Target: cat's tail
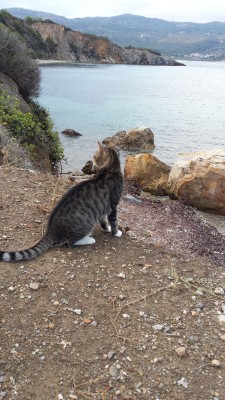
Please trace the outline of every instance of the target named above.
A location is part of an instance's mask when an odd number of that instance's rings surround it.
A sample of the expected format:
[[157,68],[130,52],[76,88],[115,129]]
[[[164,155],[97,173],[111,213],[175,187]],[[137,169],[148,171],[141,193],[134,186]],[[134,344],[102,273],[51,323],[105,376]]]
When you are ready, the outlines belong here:
[[24,260],[29,260],[35,258],[39,256],[49,249],[49,248],[53,246],[52,240],[50,236],[47,234],[43,236],[41,240],[32,247],[22,251],[14,252],[0,251],[0,263],[1,261],[8,262],[16,262]]

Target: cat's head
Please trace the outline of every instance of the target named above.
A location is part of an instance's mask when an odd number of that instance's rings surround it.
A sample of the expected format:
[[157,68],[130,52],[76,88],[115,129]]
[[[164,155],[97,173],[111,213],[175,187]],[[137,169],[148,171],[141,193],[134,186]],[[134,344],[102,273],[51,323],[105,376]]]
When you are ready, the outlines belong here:
[[98,148],[93,158],[93,166],[92,171],[95,173],[102,170],[111,170],[120,169],[119,151],[117,148],[113,147],[107,147],[103,146],[99,141],[98,144]]

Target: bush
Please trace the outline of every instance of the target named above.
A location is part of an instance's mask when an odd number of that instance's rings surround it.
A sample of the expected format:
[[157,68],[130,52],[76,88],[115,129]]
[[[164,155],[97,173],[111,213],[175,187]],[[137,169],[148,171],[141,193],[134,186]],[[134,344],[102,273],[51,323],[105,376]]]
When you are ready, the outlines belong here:
[[28,101],[31,97],[37,97],[39,93],[40,87],[40,73],[38,65],[33,61],[27,48],[25,44],[19,39],[17,35],[0,23],[0,71],[6,74],[15,81],[18,86],[19,91],[22,96]]
[[18,101],[12,99],[0,86],[0,122],[10,130],[12,134],[29,153],[31,159],[34,164],[45,169],[50,166],[55,173],[58,169],[63,156],[63,149],[58,136],[57,132],[53,130],[53,124],[47,111],[36,102],[30,102],[32,112],[22,113],[19,109]]

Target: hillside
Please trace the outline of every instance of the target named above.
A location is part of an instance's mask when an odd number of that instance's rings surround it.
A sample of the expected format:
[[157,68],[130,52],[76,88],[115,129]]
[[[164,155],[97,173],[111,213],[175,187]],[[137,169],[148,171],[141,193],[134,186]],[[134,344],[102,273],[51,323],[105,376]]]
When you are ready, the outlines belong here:
[[17,17],[24,18],[29,15],[35,18],[50,19],[53,21],[84,33],[90,33],[106,37],[115,43],[121,46],[131,46],[153,49],[160,52],[178,57],[190,56],[194,57],[193,53],[198,53],[195,57],[210,59],[225,59],[225,22],[198,23],[186,22],[174,22],[128,14],[110,17],[76,18],[70,19],[52,14],[17,8],[10,8],[9,11]]
[[126,64],[149,65],[182,65],[170,57],[144,49],[137,49],[130,46],[125,49],[113,43],[108,39],[91,34],[84,34],[48,20],[42,21],[29,18],[25,20],[14,17],[7,12],[3,11],[0,14],[0,22],[21,37],[31,51],[33,57],[40,59],[50,59],[77,62],[92,63],[107,63]]

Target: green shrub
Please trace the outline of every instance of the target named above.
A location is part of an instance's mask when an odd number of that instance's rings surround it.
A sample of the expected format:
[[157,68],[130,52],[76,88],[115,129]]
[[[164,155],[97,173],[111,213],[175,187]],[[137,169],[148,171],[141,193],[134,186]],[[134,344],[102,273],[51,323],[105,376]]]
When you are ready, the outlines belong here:
[[0,122],[10,130],[13,136],[19,140],[21,145],[28,150],[31,159],[35,165],[46,168],[48,163],[51,166],[53,171],[57,172],[58,169],[63,156],[63,149],[58,136],[57,132],[53,130],[53,124],[47,111],[36,102],[31,102],[31,112],[23,113],[19,110],[18,100],[13,100],[0,86]]
[[38,65],[32,59],[28,50],[26,46],[19,38],[17,34],[12,32],[2,24],[0,22],[0,71],[6,74],[15,81],[18,86],[18,89],[21,95],[27,100],[33,97],[37,97],[39,93],[40,87],[40,71]]

